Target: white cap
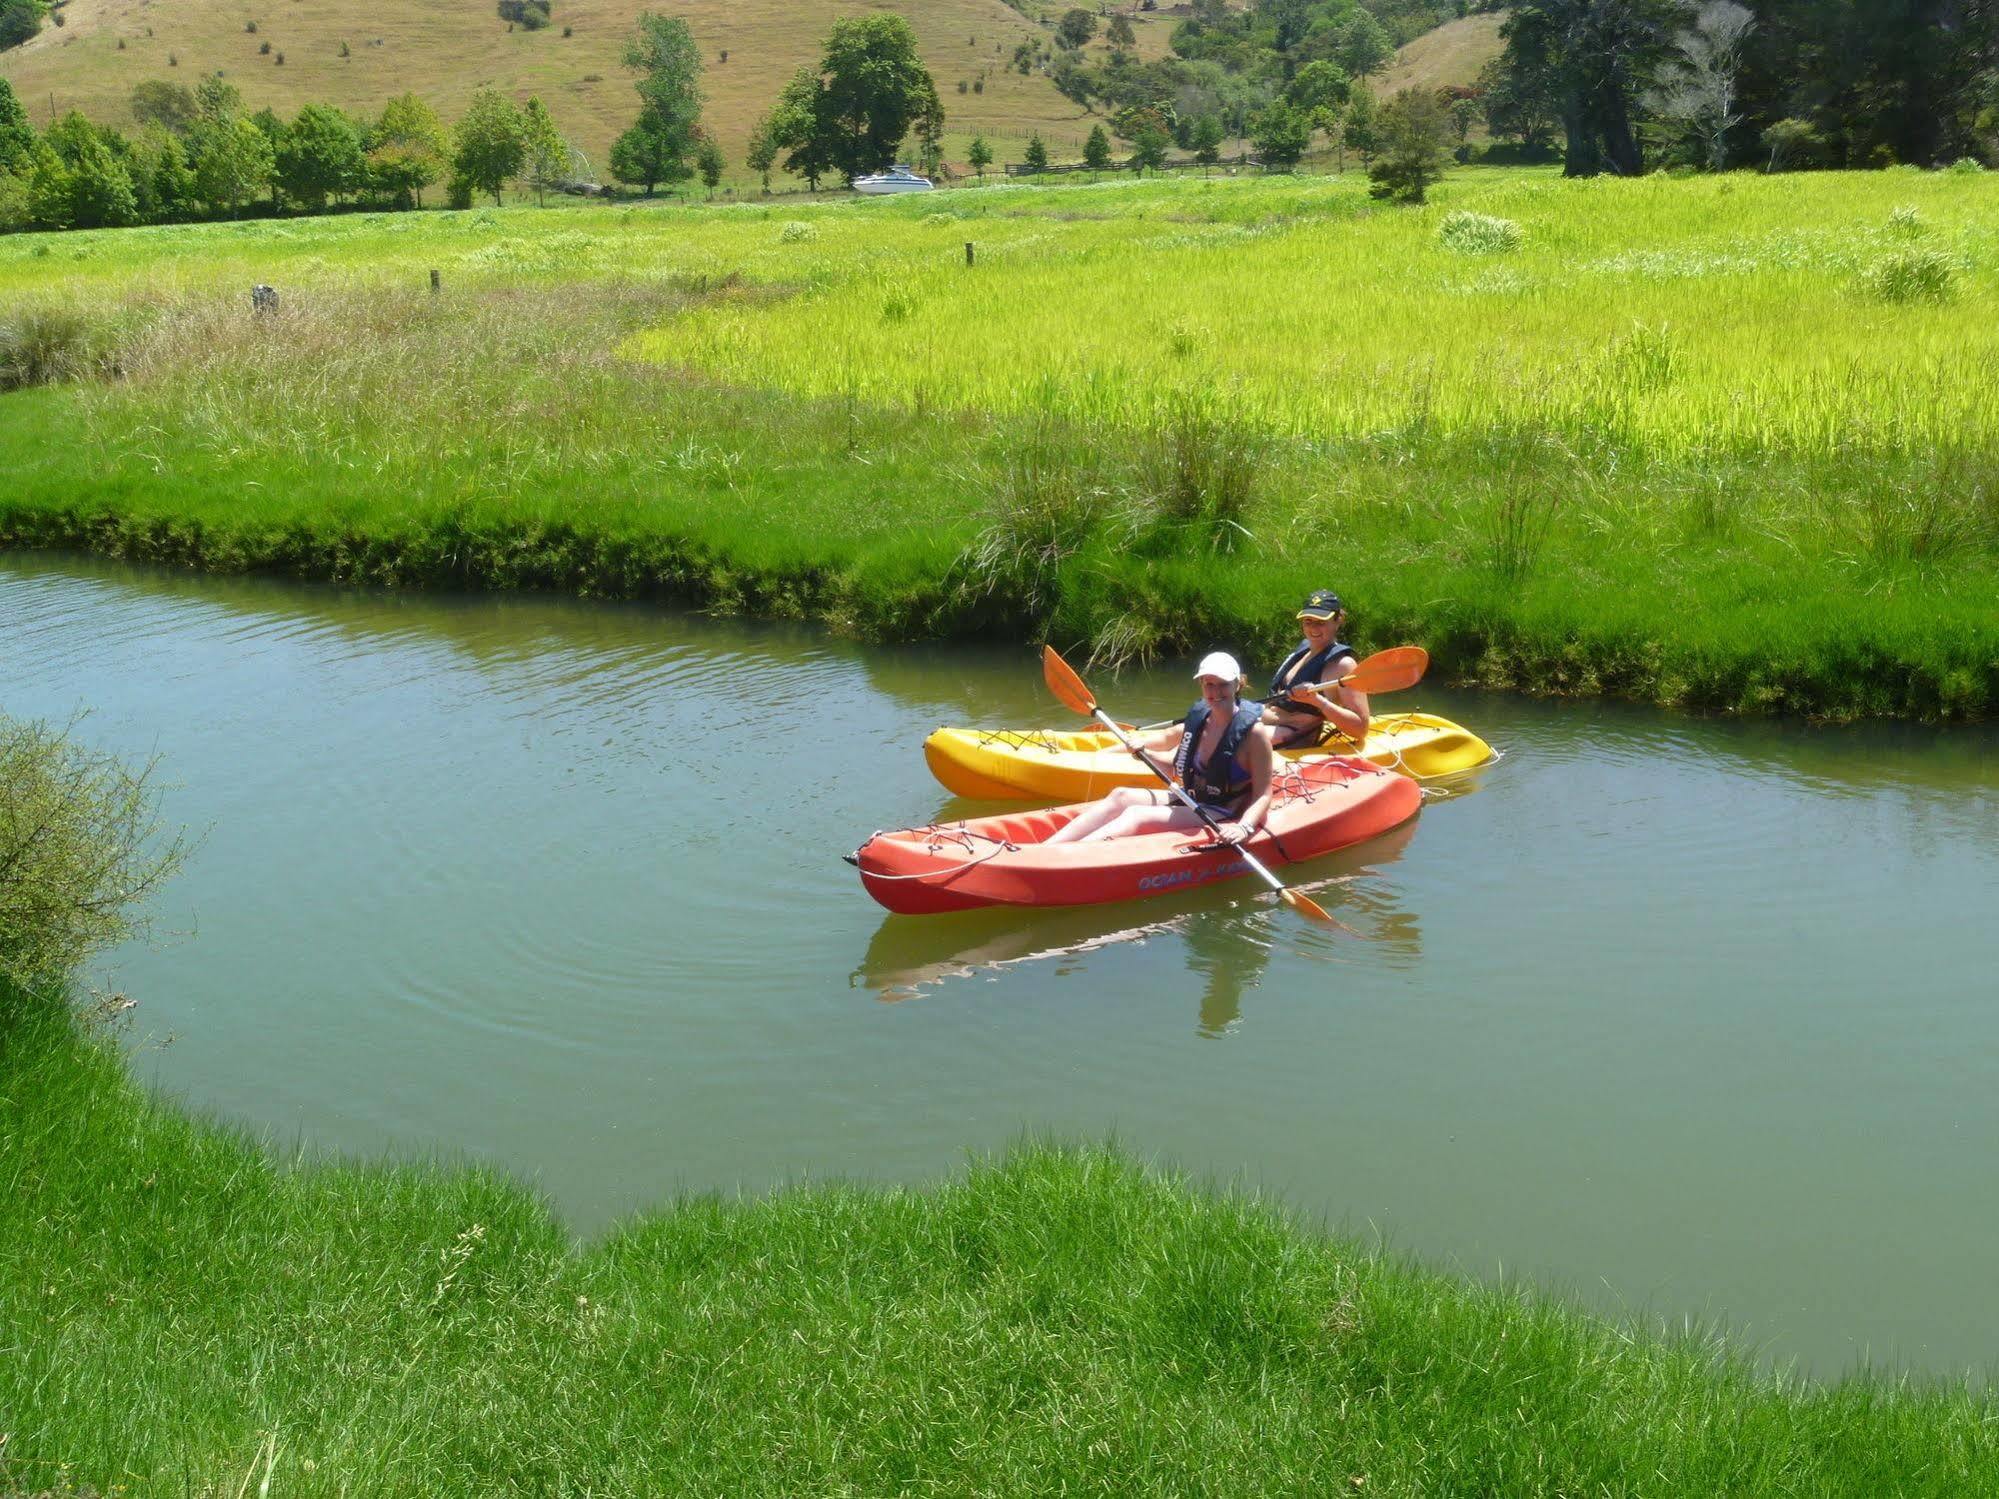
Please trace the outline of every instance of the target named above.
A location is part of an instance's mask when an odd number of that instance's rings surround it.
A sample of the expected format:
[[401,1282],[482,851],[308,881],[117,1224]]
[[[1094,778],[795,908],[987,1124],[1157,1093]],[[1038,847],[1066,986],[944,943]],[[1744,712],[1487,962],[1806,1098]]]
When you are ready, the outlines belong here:
[[1202,659],[1194,674],[1195,678],[1214,677],[1224,680],[1232,685],[1241,681],[1242,675],[1239,665],[1233,656],[1225,652],[1216,651],[1209,654]]

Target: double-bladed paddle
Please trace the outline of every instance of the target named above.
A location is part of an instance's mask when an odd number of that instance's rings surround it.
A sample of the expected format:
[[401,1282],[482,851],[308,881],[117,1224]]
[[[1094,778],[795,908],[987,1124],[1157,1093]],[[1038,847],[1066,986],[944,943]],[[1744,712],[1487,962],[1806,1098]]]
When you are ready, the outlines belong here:
[[[1228,844],[1214,820],[1191,796],[1144,753],[1137,748],[1099,706],[1083,680],[1050,645],[1043,648],[1044,678],[1055,697],[1071,710],[1094,719],[1114,735],[1129,752],[1147,766],[1179,801],[1195,812],[1219,843]],[[1293,909],[1312,920],[1334,926],[1340,925],[1312,899],[1285,885],[1241,843],[1231,845],[1249,867]]]

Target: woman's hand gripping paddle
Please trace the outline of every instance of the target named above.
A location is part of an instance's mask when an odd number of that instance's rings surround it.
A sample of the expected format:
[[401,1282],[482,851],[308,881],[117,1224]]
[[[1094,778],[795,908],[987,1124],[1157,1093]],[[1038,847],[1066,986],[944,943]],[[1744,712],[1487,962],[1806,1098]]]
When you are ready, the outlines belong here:
[[[1051,646],[1043,646],[1043,675],[1053,695],[1071,710],[1094,719],[1115,736],[1124,747],[1149,768],[1178,800],[1195,812],[1219,842],[1227,843],[1213,819],[1169,775],[1134,745],[1097,704],[1085,683]],[[1285,885],[1241,843],[1232,845],[1252,870],[1281,897],[1286,904],[1309,919],[1333,926],[1340,925],[1312,899]]]
[[[1303,688],[1319,691],[1340,688],[1371,694],[1399,691],[1416,685],[1426,673],[1428,662],[1427,650],[1415,646],[1392,647],[1375,653],[1360,662],[1355,671],[1346,676],[1311,684],[1299,684],[1264,701],[1281,704],[1290,700],[1292,693]],[[1142,730],[1163,729],[1175,721],[1167,720],[1159,723],[1141,726]]]

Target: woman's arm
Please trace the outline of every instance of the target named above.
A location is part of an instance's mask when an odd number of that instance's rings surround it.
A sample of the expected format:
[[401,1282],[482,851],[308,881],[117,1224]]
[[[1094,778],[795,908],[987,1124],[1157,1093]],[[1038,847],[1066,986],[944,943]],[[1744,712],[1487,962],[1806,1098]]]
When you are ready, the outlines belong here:
[[1241,746],[1242,759],[1251,776],[1252,800],[1235,820],[1245,839],[1253,836],[1262,829],[1267,818],[1272,792],[1273,763],[1272,736],[1269,728],[1258,726],[1252,730]]
[[[1294,697],[1311,703],[1338,729],[1358,745],[1364,743],[1370,723],[1370,712],[1366,694],[1336,686],[1329,692],[1294,692]],[[1338,676],[1344,678],[1357,670],[1358,663],[1351,657],[1344,657],[1339,664]]]

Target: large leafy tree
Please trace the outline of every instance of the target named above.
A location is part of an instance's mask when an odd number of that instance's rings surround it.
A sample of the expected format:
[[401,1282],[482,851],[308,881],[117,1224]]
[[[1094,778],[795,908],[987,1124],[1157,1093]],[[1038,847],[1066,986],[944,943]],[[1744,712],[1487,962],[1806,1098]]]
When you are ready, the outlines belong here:
[[614,142],[609,163],[614,177],[629,184],[642,185],[649,196],[658,184],[683,181],[694,173],[693,159],[701,137],[700,117],[703,99],[699,86],[701,64],[698,50],[684,20],[641,11],[636,30],[624,53],[624,64],[639,74],[635,87],[642,101],[638,119]]
[[407,93],[389,101],[367,139],[367,174],[374,188],[399,205],[421,206],[422,190],[442,176],[446,157],[446,138],[443,125],[432,108],[415,93]]
[[274,174],[278,185],[289,199],[312,212],[323,211],[329,198],[356,190],[361,185],[366,167],[358,131],[341,111],[329,105],[309,104],[283,129],[274,149]]
[[524,124],[520,111],[507,97],[492,89],[482,89],[474,93],[466,114],[456,129],[452,167],[460,179],[472,189],[489,193],[497,206],[503,185],[521,172],[526,156]]
[[1441,177],[1451,128],[1446,100],[1433,90],[1411,88],[1400,91],[1378,112],[1376,155],[1369,168],[1371,197],[1415,205],[1424,202],[1427,188]]
[[1252,141],[1264,166],[1289,171],[1294,169],[1308,147],[1313,127],[1311,116],[1280,99],[1273,102],[1259,117],[1252,135]]
[[36,190],[46,201],[37,207],[37,216],[52,221],[61,218],[61,227],[94,228],[122,226],[139,222],[137,202],[126,159],[131,150],[121,138],[96,126],[80,113],[73,111],[48,129],[44,142],[60,161],[64,171]]
[[252,121],[239,117],[222,122],[205,119],[196,126],[190,139],[190,155],[196,196],[217,210],[235,214],[269,187],[275,167],[274,152],[268,135]]
[[1676,0],[1524,0],[1511,11],[1499,31],[1506,45],[1501,60],[1508,74],[1546,94],[1566,137],[1565,175],[1590,176],[1606,171],[1635,176],[1644,166],[1633,119],[1635,101],[1653,82],[1660,66],[1673,54],[1673,32],[1683,12]]
[[893,164],[906,136],[919,120],[932,115],[941,130],[942,114],[933,80],[921,61],[913,31],[904,17],[886,13],[838,20],[828,35],[808,110],[794,110],[786,122],[795,127],[809,122],[810,134],[826,166],[850,177],[880,170]]
[[830,135],[820,127],[820,106],[823,90],[821,79],[811,68],[801,68],[786,84],[768,117],[774,148],[786,150],[785,169],[806,179],[809,188],[815,193],[820,179],[831,171]]

